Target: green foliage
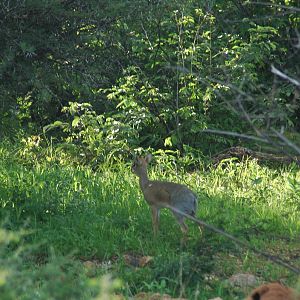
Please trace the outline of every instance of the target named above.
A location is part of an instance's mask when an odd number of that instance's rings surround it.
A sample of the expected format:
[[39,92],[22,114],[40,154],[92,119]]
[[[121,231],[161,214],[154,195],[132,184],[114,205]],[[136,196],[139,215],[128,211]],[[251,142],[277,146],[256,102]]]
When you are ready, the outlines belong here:
[[91,90],[102,81],[110,81],[110,75],[113,79],[115,75],[106,71],[99,76],[99,69],[104,70],[106,65],[110,63],[114,64],[110,58],[103,62],[103,55],[110,52],[113,47],[118,54],[118,49],[109,43],[108,39],[104,42],[101,37],[110,36],[110,24],[114,18],[107,14],[113,11],[117,14],[122,4],[111,3],[112,10],[106,10],[108,5],[107,1],[80,1],[72,2],[27,0],[25,1],[11,1],[7,3],[2,3],[0,7],[0,37],[2,41],[0,52],[1,58],[0,67],[1,89],[0,95],[1,101],[1,113],[8,112],[7,119],[14,115],[18,115],[22,125],[31,123],[38,128],[55,120],[61,109],[70,99],[89,97],[92,102],[94,98]]
[[63,140],[64,143],[60,144],[58,148],[67,152],[71,150],[73,157],[76,157],[82,163],[88,163],[93,166],[111,159],[117,160],[129,154],[129,149],[128,145],[132,146],[137,143],[136,131],[128,124],[119,120],[114,117],[110,117],[103,115],[98,115],[92,108],[91,104],[87,103],[83,103],[69,102],[69,106],[64,107],[62,111],[66,116],[67,122],[56,121],[53,123],[44,127],[44,133],[48,132],[54,129],[61,128],[64,133],[65,137]]
[[[131,172],[128,164],[103,164],[94,172],[87,166],[73,166],[70,161],[60,163],[61,153],[52,153],[59,158],[48,161],[48,154],[30,164],[21,163],[18,150],[9,144],[3,145],[0,149],[0,218],[11,231],[26,228],[26,235],[21,238],[13,234],[11,238],[16,239],[13,246],[3,248],[6,254],[0,255],[3,259],[11,255],[18,262],[1,264],[9,273],[4,286],[0,286],[6,293],[11,292],[15,296],[21,294],[21,286],[25,286],[30,296],[37,290],[47,298],[50,294],[54,297],[93,298],[99,285],[91,285],[89,279],[109,273],[125,282],[121,293],[131,295],[143,291],[169,293],[175,297],[183,290],[186,297],[193,298],[197,293],[202,300],[218,296],[230,300],[243,292],[226,287],[225,280],[233,274],[243,272],[257,274],[262,280],[271,281],[284,277],[292,287],[296,282],[296,276],[284,269],[260,258],[223,237],[205,229],[201,237],[197,228],[189,222],[189,239],[184,250],[180,246],[180,230],[170,212],[162,211],[160,233],[157,239],[153,239],[150,212],[138,187],[138,181]],[[199,200],[198,217],[248,242],[254,247],[280,256],[298,266],[300,262],[291,254],[299,248],[299,187],[300,177],[299,168],[295,166],[274,170],[260,165],[255,161],[238,162],[232,159],[224,161],[216,168],[207,168],[199,164],[197,170],[187,174],[181,164],[176,163],[178,153],[156,153],[149,171],[149,178],[164,179],[187,184],[197,193]],[[123,255],[129,253],[152,256],[153,260],[146,267],[136,269],[124,264]],[[97,262],[94,273],[83,268],[81,260]],[[14,251],[19,244],[26,251],[15,258]],[[104,268],[105,263],[111,267]]]
[[207,143],[203,137],[199,138],[199,132],[209,126],[216,126],[213,121],[214,117],[213,109],[216,99],[213,85],[209,87],[199,81],[197,73],[201,69],[204,77],[209,76],[213,67],[206,68],[204,74],[202,68],[207,64],[212,64],[210,51],[206,51],[211,43],[211,35],[206,32],[213,24],[214,18],[210,15],[205,15],[201,9],[196,9],[192,15],[185,15],[175,11],[173,15],[166,17],[160,28],[161,36],[157,37],[155,32],[151,31],[151,27],[143,34],[137,31],[130,31],[133,53],[143,67],[128,67],[116,86],[105,90],[108,99],[116,102],[115,106],[121,112],[117,115],[138,130],[142,144],[146,147],[179,149],[183,153],[188,146],[192,150],[200,147]]
[[[236,5],[222,1],[204,4],[197,1],[187,1],[183,4],[172,1],[131,1],[127,3],[120,1],[67,1],[32,1],[11,1],[6,5],[0,6],[0,20],[5,26],[0,26],[0,38],[4,41],[0,51],[1,59],[0,66],[1,90],[0,95],[1,135],[13,135],[21,129],[30,134],[39,134],[44,126],[54,129],[49,134],[69,139],[66,143],[79,145],[79,151],[87,160],[114,154],[118,144],[121,150],[125,144],[132,149],[139,147],[171,150],[195,156],[215,152],[236,143],[236,139],[200,134],[207,127],[246,133],[250,130],[240,117],[240,111],[233,99],[242,99],[244,107],[251,114],[252,122],[259,127],[291,127],[296,125],[299,107],[295,87],[289,83],[276,86],[270,80],[270,65],[285,66],[294,73],[296,64],[287,58],[296,56],[295,49],[285,39],[288,28],[288,39],[293,41],[297,24],[297,13],[289,8],[285,14],[280,14],[281,7],[247,3]],[[86,106],[77,109],[85,109],[84,116],[72,114],[62,107],[69,107],[69,103],[90,104],[89,113]],[[114,139],[113,146],[100,146],[95,142],[98,137],[100,144],[108,144],[109,137]],[[64,126],[64,133],[53,128]],[[290,1],[286,6],[291,8],[294,3]]]
[[[299,249],[299,207],[300,181],[299,168],[293,165],[275,170],[251,161],[238,162],[233,159],[225,160],[216,168],[207,167],[207,156],[240,142],[235,138],[204,134],[202,129],[211,128],[246,133],[251,132],[250,123],[267,132],[271,128],[297,128],[299,116],[299,96],[295,86],[272,75],[269,67],[273,65],[293,78],[298,76],[297,48],[299,15],[292,7],[297,7],[297,1],[285,1],[285,5],[234,1],[137,1],[83,1],[13,0],[0,3],[0,139],[8,137],[0,146],[0,222],[4,226],[0,231],[0,292],[3,299],[108,299],[119,285],[107,277],[97,278],[109,272],[101,266],[107,264],[112,275],[123,280],[122,293],[131,296],[140,291],[180,294],[188,298],[210,299],[217,296],[229,300],[245,296],[244,291],[231,289],[224,282],[231,274],[243,272],[254,273],[267,282],[284,278],[292,286],[298,278],[287,271],[255,256],[224,238],[207,231],[200,237],[197,229],[190,224],[190,238],[185,249],[180,248],[180,234],[169,212],[162,212],[160,236],[153,240],[150,215],[127,161],[132,153],[141,154],[150,151],[155,155],[150,173],[151,178],[171,180],[189,185],[199,195],[199,217],[260,249],[267,249],[299,267],[299,261],[293,253]],[[127,252],[152,256],[153,260],[146,267],[133,270],[121,259]],[[83,262],[95,259],[95,271],[87,270]],[[299,136],[289,134],[296,142]]]
[[73,260],[69,257],[56,256],[53,252],[50,257],[44,258],[46,261],[39,265],[32,264],[33,253],[37,251],[38,247],[31,245],[24,246],[24,240],[26,236],[30,235],[29,232],[14,232],[4,229],[0,229],[0,252],[1,256],[0,279],[0,285],[1,299],[6,300],[20,299],[24,300],[29,299],[97,299],[114,299],[113,290],[120,287],[120,283],[112,280],[106,276],[101,279],[97,278],[91,280],[87,277],[87,273],[83,266],[80,262]]
[[[276,100],[272,102],[268,99],[271,85],[267,80],[271,63],[282,62],[280,55],[287,54],[286,45],[280,43],[279,37],[283,29],[282,24],[266,24],[245,19],[241,21],[244,27],[229,30],[222,28],[217,15],[200,7],[195,9],[188,6],[175,10],[171,14],[163,16],[163,21],[157,17],[155,25],[151,23],[143,24],[142,30],[138,27],[131,27],[126,23],[123,28],[131,42],[131,50],[137,66],[130,65],[115,85],[109,89],[101,90],[107,93],[108,100],[113,100],[121,118],[140,131],[140,141],[144,147],[177,149],[182,153],[187,153],[186,148],[193,153],[194,149],[201,149],[204,153],[217,151],[225,146],[231,145],[234,141],[228,138],[200,135],[202,130],[208,127],[238,132],[249,130],[242,120],[225,103],[231,104],[238,95],[248,95],[244,101],[245,108],[251,111],[255,109],[257,113],[253,115],[253,122],[259,126],[270,125],[270,118],[273,126],[292,126],[290,115],[296,110],[295,105],[292,111],[286,109],[286,102]],[[263,92],[260,88],[261,80],[265,84]],[[159,28],[154,29],[158,22]]]

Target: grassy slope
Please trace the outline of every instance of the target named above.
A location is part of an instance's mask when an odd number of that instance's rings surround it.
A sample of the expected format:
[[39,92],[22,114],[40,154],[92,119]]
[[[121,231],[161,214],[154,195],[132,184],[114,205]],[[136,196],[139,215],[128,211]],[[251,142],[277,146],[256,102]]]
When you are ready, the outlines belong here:
[[[281,267],[274,265],[220,236],[206,230],[201,237],[196,226],[190,225],[190,238],[187,245],[183,250],[180,246],[180,232],[169,211],[162,213],[160,235],[155,241],[152,235],[150,212],[140,193],[137,180],[126,165],[117,166],[114,171],[106,165],[96,173],[85,167],[60,166],[54,163],[36,164],[29,166],[21,165],[12,159],[10,153],[2,149],[0,153],[2,157],[0,165],[0,189],[1,217],[10,228],[16,229],[24,226],[32,230],[24,243],[40,245],[34,252],[34,258],[29,264],[39,263],[45,260],[50,248],[61,255],[71,255],[76,259],[97,259],[101,261],[113,260],[113,266],[110,272],[122,279],[125,284],[124,293],[131,294],[140,291],[166,292],[178,296],[180,291],[190,298],[208,299],[219,296],[225,299],[240,299],[244,295],[242,290],[228,288],[225,279],[238,272],[250,272],[267,281],[282,279],[294,286],[298,277]],[[163,178],[187,184],[199,194],[198,217],[250,243],[257,248],[284,257],[300,268],[299,250],[300,246],[299,193],[300,171],[294,167],[274,170],[260,166],[254,162],[236,163],[230,161],[216,169],[206,171],[200,170],[190,174],[172,170],[171,166],[154,166],[150,172],[151,178]],[[124,264],[122,256],[127,253],[154,256],[153,260],[148,266],[134,270]],[[182,285],[178,282],[182,275]],[[95,273],[105,272],[99,270]]]

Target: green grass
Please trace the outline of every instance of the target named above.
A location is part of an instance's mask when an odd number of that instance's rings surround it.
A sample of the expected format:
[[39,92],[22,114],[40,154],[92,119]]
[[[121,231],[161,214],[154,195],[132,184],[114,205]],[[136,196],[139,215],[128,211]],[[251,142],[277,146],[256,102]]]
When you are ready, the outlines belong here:
[[[26,270],[45,268],[53,256],[67,257],[74,266],[69,284],[78,285],[78,279],[72,279],[82,261],[95,260],[102,262],[111,261],[112,267],[108,270],[99,268],[86,277],[102,275],[108,272],[115,278],[120,278],[123,283],[122,294],[131,295],[141,291],[168,293],[177,297],[182,291],[184,296],[190,299],[207,299],[219,296],[225,299],[242,299],[247,291],[230,288],[225,281],[233,274],[245,272],[259,276],[262,281],[283,280],[291,286],[296,286],[297,276],[285,269],[255,255],[247,249],[243,249],[224,237],[206,230],[201,237],[196,226],[189,222],[190,232],[186,247],[182,248],[180,244],[181,233],[170,212],[164,211],[161,217],[160,233],[157,239],[153,238],[149,209],[140,192],[137,179],[130,171],[130,166],[125,164],[111,166],[107,164],[102,166],[95,172],[88,167],[62,164],[44,159],[40,162],[23,164],[4,146],[0,151],[0,193],[1,215],[3,227],[12,231],[24,229],[29,233],[20,239],[22,247],[32,248],[29,254],[23,257],[22,265]],[[229,160],[215,169],[208,170],[200,165],[194,173],[187,173],[182,170],[174,169],[171,164],[159,165],[153,163],[149,174],[151,178],[161,178],[187,184],[199,195],[199,205],[197,216],[208,223],[228,232],[259,249],[280,256],[300,268],[300,217],[300,170],[295,166],[274,169],[258,165],[255,161],[240,162]],[[143,268],[135,268],[125,265],[123,254],[153,256],[151,263]],[[74,295],[72,299],[89,299],[94,293]],[[179,279],[182,275],[182,285]]]

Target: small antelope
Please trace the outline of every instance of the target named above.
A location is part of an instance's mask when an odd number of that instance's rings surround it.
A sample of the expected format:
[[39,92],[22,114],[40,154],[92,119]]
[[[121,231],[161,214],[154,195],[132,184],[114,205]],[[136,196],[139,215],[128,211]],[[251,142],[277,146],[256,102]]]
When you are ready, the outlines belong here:
[[[189,215],[194,216],[197,208],[197,198],[194,192],[191,191],[187,186],[175,183],[163,181],[152,181],[148,179],[147,167],[153,156],[149,154],[143,158],[144,157],[137,157],[134,161],[132,167],[132,172],[136,174],[139,178],[139,184],[145,198],[152,211],[152,220],[154,235],[155,237],[158,233],[159,221],[159,217],[160,209],[164,207],[164,205],[170,206]],[[177,212],[172,211],[185,237],[187,234],[188,228],[184,221],[185,217]]]

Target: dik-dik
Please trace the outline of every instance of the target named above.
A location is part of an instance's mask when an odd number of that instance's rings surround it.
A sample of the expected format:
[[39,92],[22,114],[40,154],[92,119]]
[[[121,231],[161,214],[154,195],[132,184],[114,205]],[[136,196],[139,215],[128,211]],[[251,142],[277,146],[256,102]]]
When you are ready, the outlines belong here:
[[[197,198],[194,192],[184,185],[171,182],[161,181],[155,181],[149,180],[147,172],[147,167],[153,156],[149,154],[144,157],[137,157],[134,161],[132,167],[132,172],[136,174],[139,178],[139,183],[145,199],[152,210],[152,220],[154,235],[155,237],[157,235],[159,224],[159,217],[160,209],[166,206],[174,208],[186,214],[193,216],[195,215],[197,207]],[[186,217],[172,210],[172,212],[180,226],[185,238],[186,237],[188,228],[184,221]]]

